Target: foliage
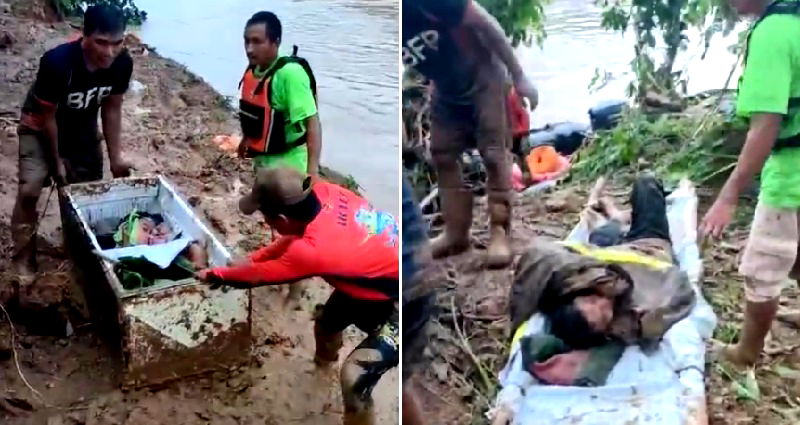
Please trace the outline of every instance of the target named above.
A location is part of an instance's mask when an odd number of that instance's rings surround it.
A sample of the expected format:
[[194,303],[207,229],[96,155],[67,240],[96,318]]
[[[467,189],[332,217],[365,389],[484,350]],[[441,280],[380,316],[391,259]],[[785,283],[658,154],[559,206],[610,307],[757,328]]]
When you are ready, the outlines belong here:
[[530,45],[535,39],[538,44],[542,43],[546,35],[544,27],[544,7],[550,0],[478,0],[479,3],[491,14],[496,18],[508,37],[510,37],[513,45],[523,44]]
[[320,164],[319,171],[320,177],[330,182],[344,187],[360,196],[363,196],[361,192],[363,188],[350,173],[345,175],[329,167]]
[[737,136],[743,135],[744,128],[741,122],[728,119],[719,113],[671,115],[667,114],[651,116],[637,110],[633,110],[626,113],[618,126],[611,130],[598,132],[581,152],[573,171],[573,177],[579,180],[593,180],[604,175],[622,175],[627,171],[632,174],[645,169],[653,170],[668,182],[675,182],[684,177],[688,177],[697,184],[707,183],[716,178],[721,178],[736,165]]
[[[714,35],[720,32],[726,34],[733,30],[735,23],[735,15],[729,4],[729,0],[634,0],[630,3],[624,3],[620,0],[596,0],[604,8],[601,25],[605,28],[625,33],[630,27],[634,32],[636,40],[634,48],[635,57],[631,63],[636,79],[629,88],[629,95],[641,101],[649,91],[670,95],[677,95],[677,87],[684,77],[681,72],[674,72],[673,67],[679,51],[687,49],[688,41],[687,30],[693,27],[702,31],[704,44],[706,51]],[[665,48],[663,60],[660,64],[656,63],[655,55],[658,46]]]
[[121,8],[124,13],[128,23],[136,25],[142,24],[147,18],[147,13],[141,10],[135,5],[134,0],[51,0],[55,9],[62,15],[70,17],[81,16],[87,7],[100,4],[109,4]]

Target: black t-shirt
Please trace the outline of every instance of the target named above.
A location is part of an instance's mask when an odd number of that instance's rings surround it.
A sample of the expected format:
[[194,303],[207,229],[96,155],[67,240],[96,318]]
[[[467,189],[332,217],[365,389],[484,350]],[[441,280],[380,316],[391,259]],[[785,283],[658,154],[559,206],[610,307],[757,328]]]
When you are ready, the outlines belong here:
[[472,0],[402,0],[403,10],[402,36],[403,40],[402,53],[403,65],[414,68],[435,83],[438,90],[449,96],[459,96],[468,92],[473,85],[474,76],[470,62],[457,41],[458,27],[462,21],[467,7]]
[[56,46],[42,56],[36,80],[30,90],[23,106],[23,113],[37,115],[41,114],[40,102],[56,105],[57,109],[56,117],[58,128],[60,150],[63,155],[73,149],[97,143],[97,132],[98,112],[104,98],[125,93],[129,86],[133,68],[133,61],[127,51],[123,51],[114,61],[109,68],[89,72],[86,66],[80,40]]

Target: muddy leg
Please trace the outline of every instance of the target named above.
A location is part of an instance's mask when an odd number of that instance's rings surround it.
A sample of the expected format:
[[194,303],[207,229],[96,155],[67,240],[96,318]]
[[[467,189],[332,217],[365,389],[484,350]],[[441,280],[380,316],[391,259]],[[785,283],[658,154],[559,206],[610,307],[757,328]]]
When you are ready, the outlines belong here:
[[792,273],[798,257],[798,232],[800,217],[796,209],[775,208],[759,202],[756,208],[747,243],[743,253],[739,271],[745,278],[744,292],[746,301],[744,323],[739,342],[734,346],[727,346],[721,354],[735,364],[745,366],[752,365],[757,361],[764,346],[764,341],[777,314],[780,296],[785,282]]
[[37,219],[37,203],[48,175],[48,168],[41,142],[36,135],[28,134],[19,134],[18,191],[11,219],[11,231],[14,248],[12,255],[12,264],[19,279],[20,285],[25,286],[31,283],[35,276],[35,244],[36,236],[34,232]]
[[766,336],[776,315],[779,303],[777,298],[762,302],[756,302],[748,301],[746,304],[743,330],[739,342],[735,345],[725,347],[723,354],[726,359],[739,366],[751,366],[756,363],[763,349]]
[[289,292],[284,302],[284,310],[298,310],[301,308],[300,301],[304,292],[305,287],[303,281],[299,281],[289,284]]
[[319,322],[315,323],[314,331],[316,347],[314,361],[319,366],[324,367],[336,362],[338,359],[338,353],[343,345],[343,332],[331,333],[326,333]]
[[477,145],[486,168],[489,209],[490,238],[487,259],[487,263],[490,268],[501,268],[509,265],[513,258],[509,241],[510,235],[512,190],[511,182],[512,157],[510,152],[511,136],[506,110],[506,95],[508,91],[504,84],[504,78],[498,78],[495,84],[482,90],[476,97],[476,135]]
[[338,352],[343,345],[343,332],[351,323],[352,309],[349,296],[343,294],[338,291],[334,291],[330,296],[325,305],[316,309],[315,316],[314,334],[315,336],[316,348],[314,362],[321,367],[327,367],[338,360]]
[[467,144],[467,139],[463,128],[456,116],[458,112],[450,109],[454,108],[439,105],[433,111],[431,135],[432,139],[431,152],[437,175],[441,202],[441,208],[444,221],[444,231],[430,242],[431,251],[434,258],[439,258],[457,254],[467,250],[469,246],[469,234],[472,218],[472,193],[464,187],[461,168],[460,157]]
[[398,341],[399,331],[395,315],[392,319],[362,342],[348,357],[342,368],[341,375],[341,386],[345,409],[344,418],[344,425],[371,425],[376,423],[375,421],[372,391],[384,373],[390,369],[397,366],[399,361]]

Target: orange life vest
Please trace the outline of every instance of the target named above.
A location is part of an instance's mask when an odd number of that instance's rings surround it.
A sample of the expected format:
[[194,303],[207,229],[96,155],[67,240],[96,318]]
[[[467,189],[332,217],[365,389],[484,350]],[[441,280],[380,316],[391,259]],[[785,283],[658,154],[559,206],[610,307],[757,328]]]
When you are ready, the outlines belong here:
[[304,59],[297,56],[297,48],[295,45],[292,56],[280,57],[271,69],[260,79],[256,78],[253,67],[248,67],[240,83],[241,93],[239,116],[242,129],[242,141],[247,147],[247,157],[262,154],[278,154],[306,143],[306,134],[293,142],[287,142],[285,130],[286,117],[283,111],[279,111],[273,108],[271,103],[272,79],[276,72],[289,63],[299,63],[308,74],[312,91],[316,102],[316,82],[308,62]]

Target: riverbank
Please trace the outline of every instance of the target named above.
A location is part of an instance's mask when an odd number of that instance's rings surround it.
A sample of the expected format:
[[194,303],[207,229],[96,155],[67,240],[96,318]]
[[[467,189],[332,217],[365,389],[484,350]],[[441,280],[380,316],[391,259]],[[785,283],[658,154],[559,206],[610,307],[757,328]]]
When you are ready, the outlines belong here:
[[[116,388],[117,363],[106,344],[95,334],[70,271],[72,266],[62,246],[58,210],[52,201],[40,227],[39,262],[48,291],[42,293],[68,310],[76,333],[68,338],[37,336],[27,331],[30,321],[14,316],[20,336],[16,347],[22,374],[42,396],[40,401],[22,381],[13,360],[0,360],[0,422],[11,424],[135,424],[163,423],[188,424],[212,423],[217,424],[339,424],[342,411],[338,374],[317,372],[312,361],[314,346],[311,317],[315,303],[324,302],[330,290],[322,281],[309,281],[300,311],[284,311],[281,306],[285,288],[260,288],[253,291],[253,324],[254,342],[253,365],[228,375],[215,375],[180,381],[166,388],[123,393]],[[235,196],[251,184],[251,165],[228,156],[212,142],[215,135],[237,133],[238,124],[223,98],[202,80],[183,67],[130,37],[128,41],[135,65],[132,88],[123,106],[123,145],[125,157],[134,164],[137,173],[160,173],[175,184],[181,194],[192,201],[196,212],[208,222],[234,254],[241,254],[265,242],[262,225],[238,213]],[[66,40],[74,31],[67,25],[50,21],[51,15],[36,2],[0,0],[0,58],[0,73],[5,76],[0,89],[0,267],[6,280],[11,247],[8,226],[17,186],[17,143],[16,128],[20,104],[37,71],[39,57],[45,50]],[[397,424],[398,398],[398,374],[395,369],[386,374],[374,391],[379,423]],[[347,335],[345,350],[351,349],[362,337],[353,331]]]

